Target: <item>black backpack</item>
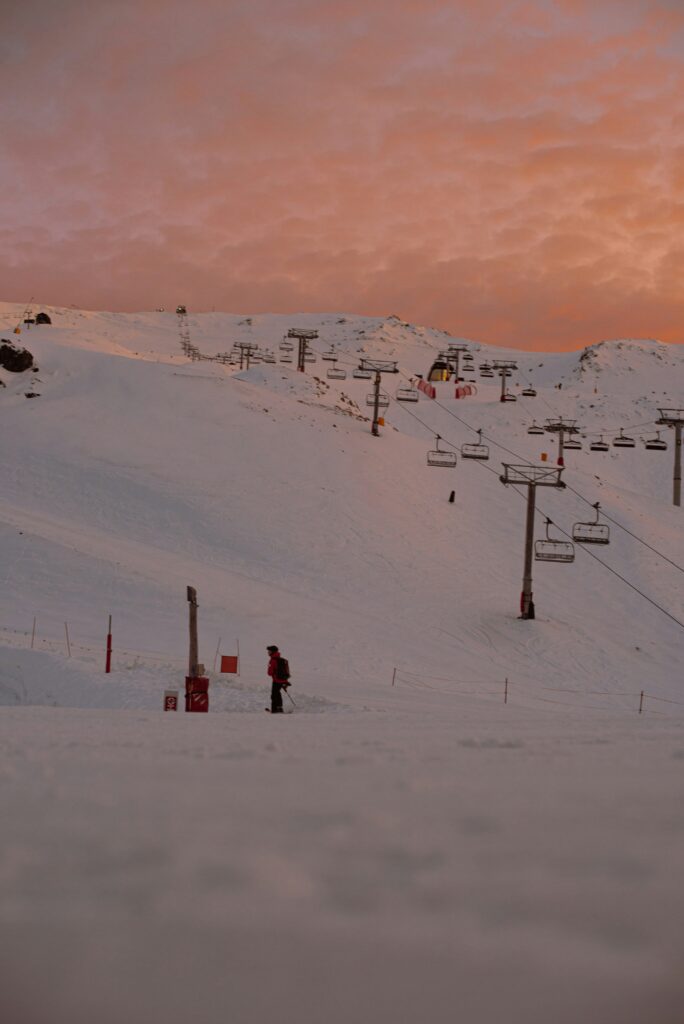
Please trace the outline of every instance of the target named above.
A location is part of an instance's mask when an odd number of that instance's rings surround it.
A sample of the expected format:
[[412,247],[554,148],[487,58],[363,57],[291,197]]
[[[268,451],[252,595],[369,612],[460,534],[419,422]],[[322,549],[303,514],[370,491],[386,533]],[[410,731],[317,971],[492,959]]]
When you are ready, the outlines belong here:
[[277,660],[275,678],[280,681],[286,681],[290,679],[290,672],[288,660],[280,655]]

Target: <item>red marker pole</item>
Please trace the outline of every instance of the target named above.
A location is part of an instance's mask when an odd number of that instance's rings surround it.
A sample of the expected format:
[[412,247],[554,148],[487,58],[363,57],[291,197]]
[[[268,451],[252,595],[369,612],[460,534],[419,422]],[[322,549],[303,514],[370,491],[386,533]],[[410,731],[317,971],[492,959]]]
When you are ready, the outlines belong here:
[[106,661],[105,672],[110,674],[111,670],[112,640],[112,616],[109,614],[108,631],[107,638]]

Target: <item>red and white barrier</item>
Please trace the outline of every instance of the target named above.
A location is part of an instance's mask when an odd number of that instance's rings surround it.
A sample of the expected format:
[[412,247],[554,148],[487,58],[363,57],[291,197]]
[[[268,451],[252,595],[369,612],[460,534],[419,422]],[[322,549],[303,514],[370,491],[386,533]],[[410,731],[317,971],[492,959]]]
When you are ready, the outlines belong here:
[[417,384],[417,388],[425,394],[428,398],[435,399],[436,397],[436,391],[435,386],[427,382],[422,379],[420,379]]
[[477,386],[472,384],[467,384],[463,385],[458,385],[455,389],[454,398],[459,399],[477,394]]

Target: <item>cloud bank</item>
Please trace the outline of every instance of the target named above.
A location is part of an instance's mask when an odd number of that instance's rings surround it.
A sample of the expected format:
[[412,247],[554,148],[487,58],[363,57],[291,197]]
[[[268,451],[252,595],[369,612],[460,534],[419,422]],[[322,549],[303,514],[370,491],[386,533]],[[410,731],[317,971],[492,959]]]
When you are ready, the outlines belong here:
[[390,312],[485,341],[528,348],[573,348],[605,337],[647,336],[684,341],[684,8],[667,0],[439,0],[198,0],[193,5],[172,0],[29,0],[0,15],[1,153],[3,298],[111,309],[141,309],[184,302],[193,310]]

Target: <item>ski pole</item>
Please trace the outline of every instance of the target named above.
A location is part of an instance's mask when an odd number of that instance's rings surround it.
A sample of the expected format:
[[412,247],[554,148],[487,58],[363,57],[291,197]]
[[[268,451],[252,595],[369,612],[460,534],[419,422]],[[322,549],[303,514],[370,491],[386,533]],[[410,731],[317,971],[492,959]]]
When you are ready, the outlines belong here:
[[289,694],[287,687],[285,690],[286,694],[295,707],[297,706],[293,699]]

